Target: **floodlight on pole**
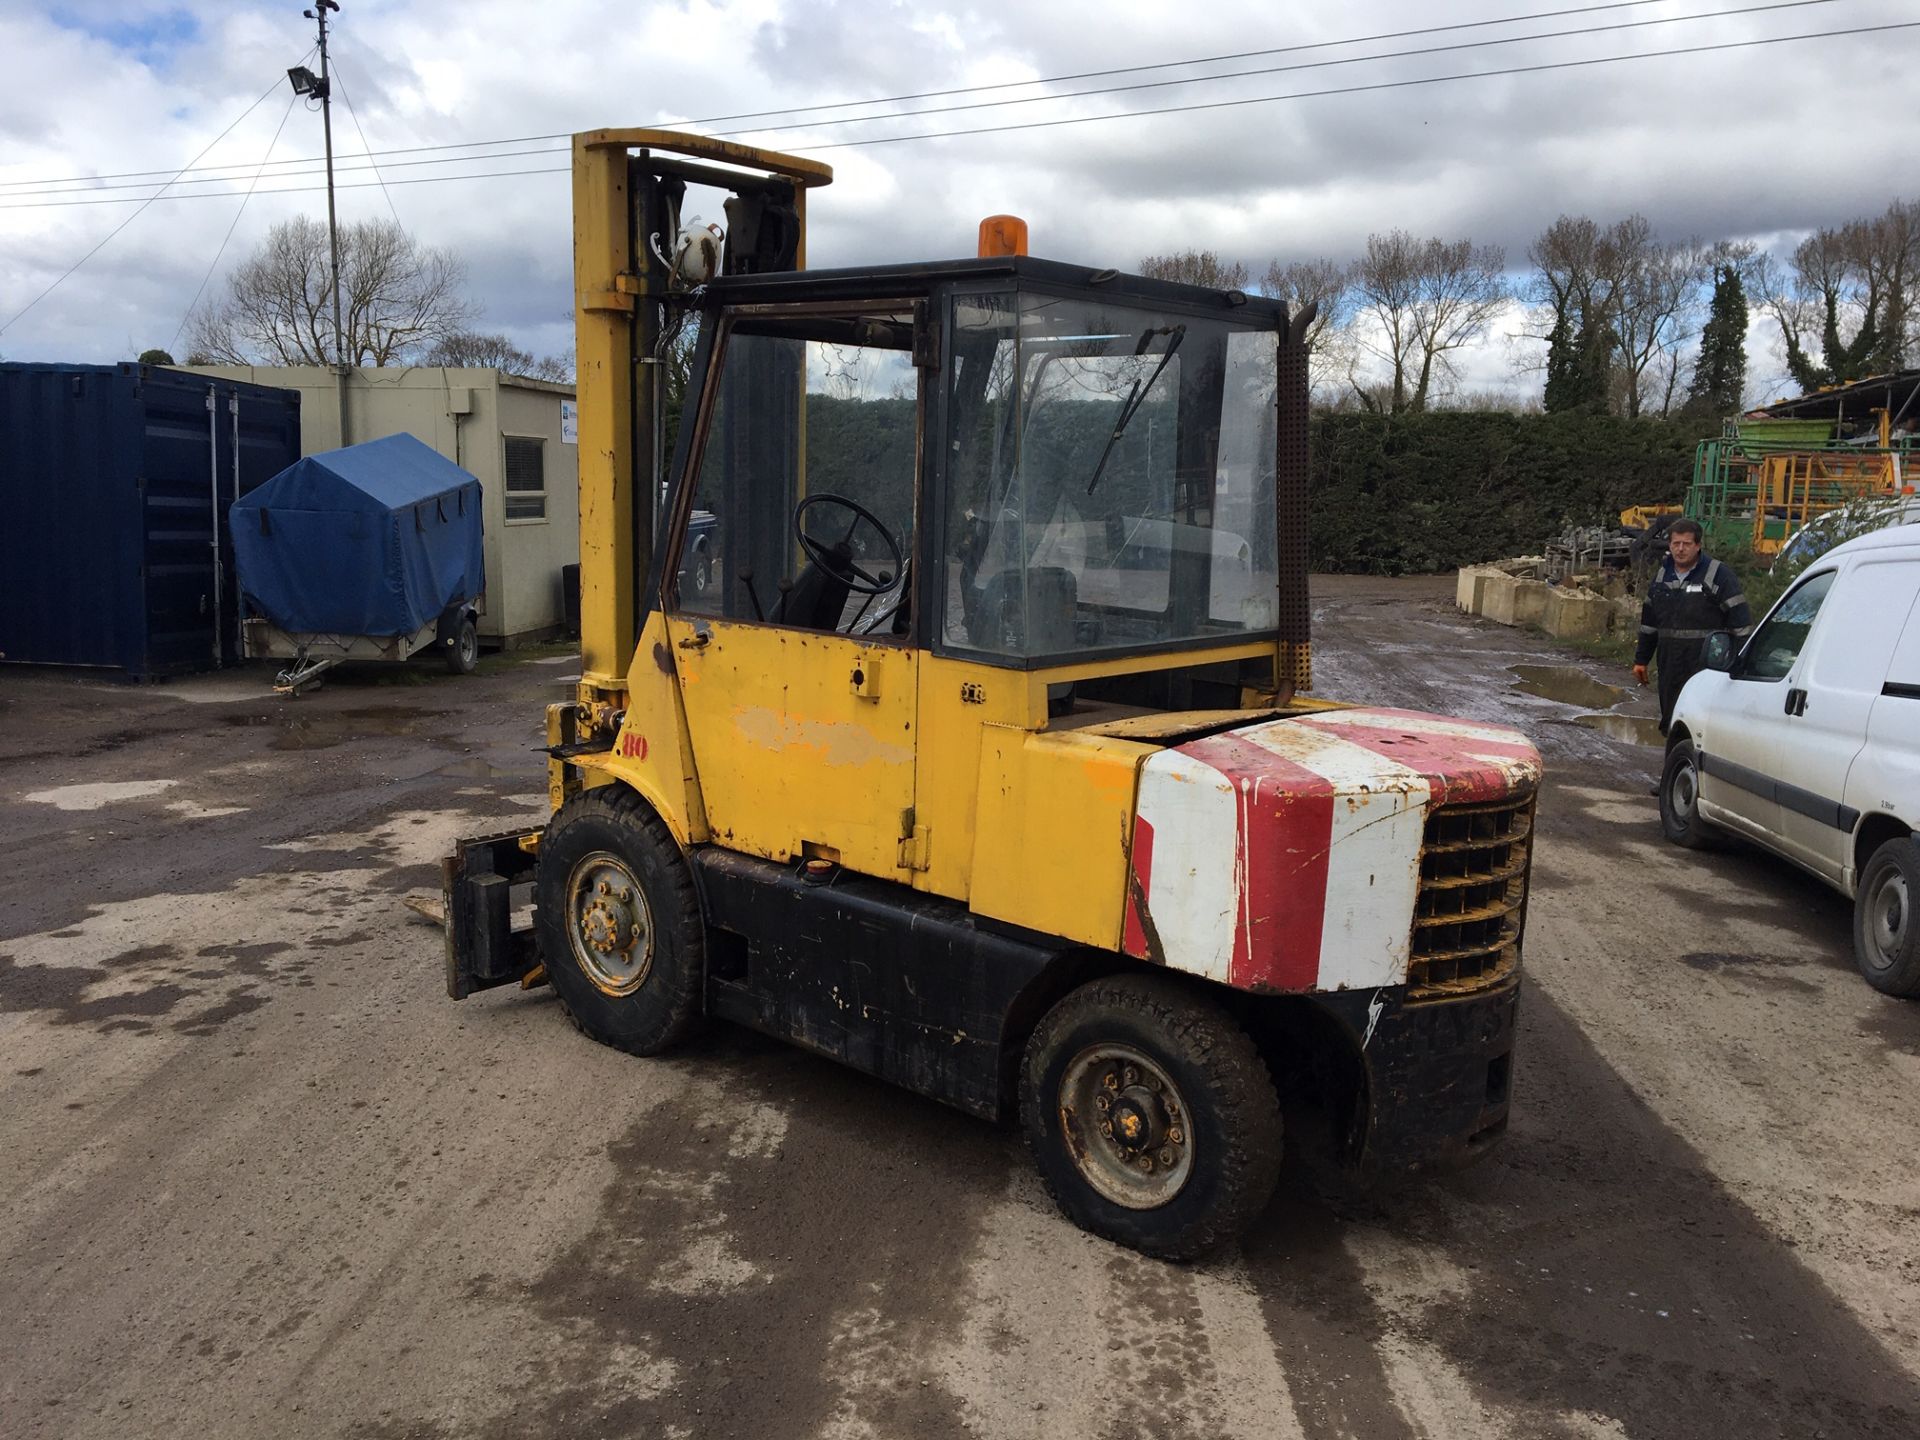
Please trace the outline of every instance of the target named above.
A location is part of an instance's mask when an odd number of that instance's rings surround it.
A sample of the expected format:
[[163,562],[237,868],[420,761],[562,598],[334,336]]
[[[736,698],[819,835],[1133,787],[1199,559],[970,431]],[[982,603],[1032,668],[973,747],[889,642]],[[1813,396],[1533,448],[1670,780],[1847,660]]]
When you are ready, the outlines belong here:
[[317,22],[320,72],[317,77],[304,66],[294,66],[286,73],[296,94],[321,101],[325,150],[335,352],[336,387],[339,401],[340,444],[350,443],[347,431],[346,338],[342,318],[340,260],[331,129],[328,37],[328,13],[340,10],[337,0],[315,0],[314,7],[303,11],[303,15]]

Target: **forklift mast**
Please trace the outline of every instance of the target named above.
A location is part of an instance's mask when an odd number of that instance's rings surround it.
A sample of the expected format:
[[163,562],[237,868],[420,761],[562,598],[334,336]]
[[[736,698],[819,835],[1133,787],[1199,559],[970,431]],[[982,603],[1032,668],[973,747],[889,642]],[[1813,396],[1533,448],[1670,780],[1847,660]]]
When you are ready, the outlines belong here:
[[649,129],[606,129],[575,135],[572,152],[579,448],[581,635],[583,670],[578,699],[593,729],[624,707],[628,672],[643,618],[658,501],[665,474],[665,356],[661,353],[666,301],[675,281],[673,246],[681,228],[681,204],[688,184],[712,185],[726,192],[727,236],[720,274],[759,274],[802,269],[805,262],[806,190],[832,182],[829,166],[794,156],[682,133]]

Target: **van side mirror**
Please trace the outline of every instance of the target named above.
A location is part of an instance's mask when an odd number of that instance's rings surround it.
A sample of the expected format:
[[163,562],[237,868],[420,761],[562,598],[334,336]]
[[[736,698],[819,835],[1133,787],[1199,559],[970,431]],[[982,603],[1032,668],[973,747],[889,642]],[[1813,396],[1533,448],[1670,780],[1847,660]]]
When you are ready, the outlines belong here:
[[1725,631],[1716,631],[1709,635],[1703,644],[1702,663],[1705,669],[1722,672],[1729,671],[1735,654],[1735,648],[1732,635]]

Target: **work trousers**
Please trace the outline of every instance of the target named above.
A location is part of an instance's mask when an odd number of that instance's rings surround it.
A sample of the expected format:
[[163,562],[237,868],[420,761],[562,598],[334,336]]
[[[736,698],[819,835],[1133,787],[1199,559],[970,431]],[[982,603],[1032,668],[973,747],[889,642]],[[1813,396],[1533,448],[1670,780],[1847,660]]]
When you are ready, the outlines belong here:
[[1702,669],[1704,638],[1673,638],[1663,631],[1658,638],[1655,663],[1660,709],[1659,731],[1663,736],[1668,732],[1677,700],[1687,681]]

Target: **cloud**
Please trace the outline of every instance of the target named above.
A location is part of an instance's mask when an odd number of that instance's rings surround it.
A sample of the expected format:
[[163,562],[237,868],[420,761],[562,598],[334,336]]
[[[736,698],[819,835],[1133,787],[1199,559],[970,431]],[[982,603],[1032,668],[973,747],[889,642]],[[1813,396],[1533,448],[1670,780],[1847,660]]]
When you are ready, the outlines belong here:
[[[1920,127],[1896,108],[1865,124],[1844,97],[1904,94],[1920,30],[1495,77],[1488,70],[1909,20],[1911,8],[1879,0],[1220,80],[1200,76],[1697,11],[1684,3],[1335,47],[1354,36],[1434,27],[1452,14],[1410,1],[1288,12],[1248,0],[1181,8],[1147,1],[939,4],[715,0],[651,3],[389,0],[351,5],[335,19],[342,95],[335,117],[343,220],[394,214],[419,238],[463,255],[485,326],[541,353],[569,348],[571,237],[566,173],[448,181],[450,173],[565,170],[564,142],[386,156],[384,193],[359,155],[364,140],[379,151],[728,116],[1157,64],[1152,74],[1062,82],[1055,91],[1134,81],[1185,81],[1157,89],[850,124],[843,111],[712,124],[829,160],[839,178],[810,203],[812,263],[846,265],[971,254],[979,217],[1009,210],[1030,220],[1036,253],[1126,267],[1150,253],[1206,246],[1263,271],[1269,258],[1351,257],[1371,233],[1393,227],[1501,245],[1517,270],[1530,240],[1563,211],[1609,219],[1642,212],[1664,236],[1796,238],[1810,228],[1885,209]],[[266,91],[269,96],[201,162],[256,167],[284,117],[274,166],[243,211],[213,283],[281,217],[324,212],[316,184],[320,118],[292,100],[279,77],[313,42],[295,7],[237,6],[229,0],[30,0],[0,17],[0,324],[130,215],[132,205],[50,205],[147,193],[23,182],[179,167]],[[234,196],[157,201],[0,339],[7,358],[110,360],[171,338],[241,206]],[[1021,125],[1006,132],[815,150],[856,138]],[[1498,341],[1462,361],[1475,389],[1507,372]],[[1017,89],[900,103],[906,111],[1030,95]],[[1284,47],[1293,52],[1200,65],[1180,62]],[[1158,115],[1129,113],[1231,100],[1257,103]],[[1303,92],[1389,84],[1400,87],[1298,98]],[[688,207],[718,219],[718,207],[696,192]]]

